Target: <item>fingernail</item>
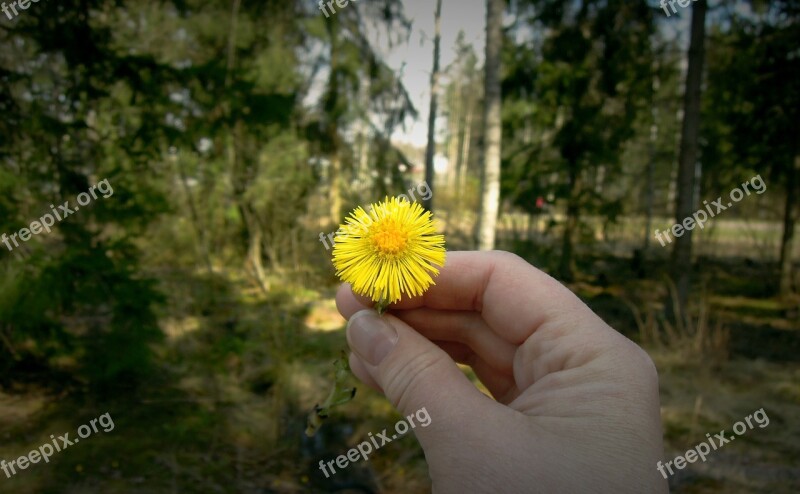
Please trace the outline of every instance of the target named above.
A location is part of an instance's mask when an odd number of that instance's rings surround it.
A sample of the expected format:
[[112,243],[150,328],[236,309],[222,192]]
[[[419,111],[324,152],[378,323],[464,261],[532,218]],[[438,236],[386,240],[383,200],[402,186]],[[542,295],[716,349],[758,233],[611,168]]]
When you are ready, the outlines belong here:
[[398,338],[395,328],[373,310],[362,310],[353,315],[348,322],[347,329],[347,339],[352,350],[363,360],[373,365],[379,365],[394,347]]

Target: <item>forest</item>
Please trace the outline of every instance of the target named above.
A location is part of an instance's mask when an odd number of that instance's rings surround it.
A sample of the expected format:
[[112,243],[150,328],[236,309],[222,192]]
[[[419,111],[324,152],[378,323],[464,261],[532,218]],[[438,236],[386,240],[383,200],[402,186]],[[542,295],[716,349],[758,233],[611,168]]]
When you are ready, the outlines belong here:
[[[567,286],[611,327],[646,350],[658,369],[665,460],[672,458],[759,409],[770,422],[668,477],[674,493],[791,493],[800,491],[800,254],[797,226],[800,189],[800,0],[283,0],[15,0],[0,8],[0,458],[19,467],[0,472],[0,493],[424,493],[432,490],[426,455],[411,432],[330,477],[318,467],[403,418],[383,395],[344,373],[342,382],[357,389],[354,399],[335,408],[313,437],[304,434],[309,412],[329,394],[338,370],[332,363],[349,347],[334,298],[340,282],[330,256],[338,230],[352,210],[401,195],[430,211],[449,252],[502,250],[513,253]],[[461,370],[487,395],[473,368],[460,364]],[[75,445],[55,441],[68,430]]]

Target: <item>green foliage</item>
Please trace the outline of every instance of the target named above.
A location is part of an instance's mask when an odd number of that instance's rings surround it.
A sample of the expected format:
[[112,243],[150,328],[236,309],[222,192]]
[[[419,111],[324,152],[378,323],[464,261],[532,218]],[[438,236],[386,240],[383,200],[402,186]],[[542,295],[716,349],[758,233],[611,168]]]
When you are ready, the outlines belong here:
[[[36,366],[43,382],[48,380],[48,372],[69,374],[73,383],[81,383],[98,391],[113,389],[121,381],[133,386],[149,374],[151,353],[149,345],[161,335],[152,307],[161,300],[150,281],[140,274],[138,249],[133,242],[152,219],[166,209],[162,186],[145,172],[156,171],[151,161],[165,132],[151,111],[160,107],[138,108],[134,100],[139,92],[153,93],[153,103],[161,102],[160,85],[172,78],[174,72],[149,58],[118,53],[113,46],[109,24],[99,25],[87,12],[101,10],[106,2],[67,2],[60,5],[69,14],[53,15],[54,5],[42,4],[22,18],[10,37],[26,40],[26,50],[39,52],[39,63],[27,63],[25,58],[6,59],[7,64],[3,96],[28,115],[5,148],[7,166],[17,177],[0,176],[0,189],[9,193],[0,208],[8,209],[0,226],[13,232],[49,211],[48,204],[76,203],[76,196],[101,180],[107,180],[114,194],[99,198],[54,226],[52,232],[39,234],[0,262],[11,273],[2,291],[3,329],[9,343],[1,351],[7,358],[3,376],[6,385],[27,377],[25,369]],[[122,83],[115,78],[123,68],[129,76]],[[57,102],[48,103],[48,94],[61,95]],[[54,43],[53,32],[60,32],[63,38]],[[117,110],[118,119],[109,118],[111,109]],[[44,30],[27,29],[33,25],[45,25]]]
[[764,178],[785,183],[790,168],[794,167],[794,160],[799,153],[797,123],[800,119],[800,87],[796,81],[800,65],[796,52],[800,28],[797,16],[798,2],[788,1],[764,6],[766,22],[743,16],[733,16],[730,23],[719,26],[714,30],[708,43],[709,87],[705,102],[704,135],[708,136],[703,147],[703,153],[706,169],[704,189],[718,189],[723,184],[734,187],[758,173]]
[[[562,2],[530,1],[537,14],[526,17],[535,34],[522,37],[522,43],[508,37],[505,44],[504,61],[507,73],[504,78],[504,158],[503,191],[515,205],[530,213],[536,212],[535,201],[539,195],[553,200],[568,199],[575,210],[593,214],[611,214],[619,209],[613,204],[621,199],[622,194],[612,197],[600,192],[607,183],[612,183],[620,177],[623,145],[634,135],[634,122],[648,104],[654,29],[652,15],[644,2],[581,2],[567,6]],[[577,185],[584,181],[592,187]]]

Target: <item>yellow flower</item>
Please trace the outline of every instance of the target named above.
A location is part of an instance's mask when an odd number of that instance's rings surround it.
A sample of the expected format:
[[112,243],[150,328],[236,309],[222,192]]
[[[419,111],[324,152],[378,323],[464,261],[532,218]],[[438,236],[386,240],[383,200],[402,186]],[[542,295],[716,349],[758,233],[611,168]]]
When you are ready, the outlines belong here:
[[338,275],[343,281],[351,284],[354,292],[369,297],[381,305],[396,302],[404,295],[413,296],[422,295],[434,282],[432,278],[440,272],[435,266],[443,267],[445,259],[444,236],[437,234],[432,222],[432,215],[418,204],[395,198],[387,199],[371,206],[369,213],[359,207],[352,212],[337,232],[333,249],[333,263]]

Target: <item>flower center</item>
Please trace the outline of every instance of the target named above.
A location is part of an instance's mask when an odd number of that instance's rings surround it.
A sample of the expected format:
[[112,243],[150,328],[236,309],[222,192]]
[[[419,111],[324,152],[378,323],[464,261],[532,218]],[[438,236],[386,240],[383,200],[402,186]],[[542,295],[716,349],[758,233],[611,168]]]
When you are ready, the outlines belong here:
[[393,225],[389,226],[387,225],[372,235],[372,243],[376,250],[381,254],[393,256],[403,251],[407,244],[407,234]]

